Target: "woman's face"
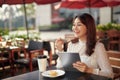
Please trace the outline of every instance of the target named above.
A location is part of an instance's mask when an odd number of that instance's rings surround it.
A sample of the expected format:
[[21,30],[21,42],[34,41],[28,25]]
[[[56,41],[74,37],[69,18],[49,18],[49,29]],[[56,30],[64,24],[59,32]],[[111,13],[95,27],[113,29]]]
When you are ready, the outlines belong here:
[[85,25],[82,23],[81,22],[79,19],[80,18],[76,18],[73,23],[72,29],[75,34],[76,37],[81,38],[86,38],[86,34],[87,30]]

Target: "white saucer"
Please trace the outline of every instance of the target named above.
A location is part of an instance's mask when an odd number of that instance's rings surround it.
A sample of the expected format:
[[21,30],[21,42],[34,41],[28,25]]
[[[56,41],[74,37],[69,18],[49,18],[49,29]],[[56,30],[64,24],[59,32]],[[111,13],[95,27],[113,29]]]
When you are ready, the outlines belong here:
[[[47,77],[53,78],[61,76],[65,74],[65,71],[61,70],[49,70],[44,72],[43,71],[42,76]],[[51,76],[50,73],[52,71],[56,71],[57,73],[57,75],[55,76]]]

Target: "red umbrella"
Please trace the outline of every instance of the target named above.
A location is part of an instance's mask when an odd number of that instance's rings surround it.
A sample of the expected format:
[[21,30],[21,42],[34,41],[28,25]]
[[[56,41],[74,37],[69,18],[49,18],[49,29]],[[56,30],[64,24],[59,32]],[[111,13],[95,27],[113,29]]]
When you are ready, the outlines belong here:
[[2,3],[0,4],[10,4],[8,5],[15,4],[23,4],[24,2],[27,3],[31,3],[35,1],[33,0],[2,0]]
[[62,0],[0,0],[0,5],[5,4],[9,4],[10,5],[15,4],[13,5],[18,4],[31,3],[36,2],[34,3],[41,4],[48,4],[61,1]]
[[[108,6],[111,7],[115,6],[120,5],[120,0],[62,0],[61,4],[60,5],[61,8],[67,8],[72,9],[76,9],[87,8],[85,7],[89,8],[89,13],[91,13],[91,8],[95,8],[106,7]],[[112,18],[112,15],[111,16]]]
[[60,7],[72,9],[77,9],[89,7],[87,8],[96,8],[110,6],[111,7],[115,6],[120,5],[120,0],[63,0]]
[[62,0],[33,0],[38,4],[48,4],[58,2]]
[[17,4],[24,4],[25,18],[25,25],[27,32],[27,37],[29,38],[28,26],[27,21],[26,9],[25,4],[28,3],[33,3],[34,2],[38,4],[48,4],[61,1],[62,0],[0,0],[0,6],[2,6],[4,4],[14,5]]

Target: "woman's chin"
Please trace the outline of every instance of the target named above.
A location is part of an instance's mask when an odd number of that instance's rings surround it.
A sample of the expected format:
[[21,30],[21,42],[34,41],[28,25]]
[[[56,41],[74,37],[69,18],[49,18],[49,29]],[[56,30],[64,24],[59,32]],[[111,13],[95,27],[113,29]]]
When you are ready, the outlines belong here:
[[80,36],[78,34],[74,34],[76,35],[74,36],[78,38]]

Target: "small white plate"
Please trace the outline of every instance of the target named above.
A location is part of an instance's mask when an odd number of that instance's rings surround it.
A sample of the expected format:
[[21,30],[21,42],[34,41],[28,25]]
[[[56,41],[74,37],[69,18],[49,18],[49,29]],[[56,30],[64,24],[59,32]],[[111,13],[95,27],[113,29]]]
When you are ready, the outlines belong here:
[[[42,76],[47,77],[53,78],[61,76],[65,74],[65,71],[61,70],[49,70],[44,72],[43,71]],[[52,76],[50,75],[50,71],[56,71],[57,73],[57,75],[56,76]]]

